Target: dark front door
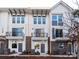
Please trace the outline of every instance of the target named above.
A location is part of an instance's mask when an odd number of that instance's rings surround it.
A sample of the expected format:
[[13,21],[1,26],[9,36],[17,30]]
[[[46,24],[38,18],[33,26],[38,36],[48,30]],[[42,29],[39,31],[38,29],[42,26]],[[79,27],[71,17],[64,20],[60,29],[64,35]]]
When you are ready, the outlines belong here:
[[0,43],[0,54],[3,54],[4,52],[4,43],[2,43],[4,42]]
[[22,43],[18,43],[18,52],[22,52]]
[[45,44],[41,44],[41,53],[45,53]]

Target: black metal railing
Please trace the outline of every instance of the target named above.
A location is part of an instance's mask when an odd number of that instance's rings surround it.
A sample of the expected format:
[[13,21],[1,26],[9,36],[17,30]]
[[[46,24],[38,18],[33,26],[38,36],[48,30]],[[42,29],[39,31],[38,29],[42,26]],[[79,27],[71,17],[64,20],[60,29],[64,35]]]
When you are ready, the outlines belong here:
[[48,33],[32,33],[32,37],[48,37]]
[[24,36],[24,34],[20,32],[6,32],[6,36]]

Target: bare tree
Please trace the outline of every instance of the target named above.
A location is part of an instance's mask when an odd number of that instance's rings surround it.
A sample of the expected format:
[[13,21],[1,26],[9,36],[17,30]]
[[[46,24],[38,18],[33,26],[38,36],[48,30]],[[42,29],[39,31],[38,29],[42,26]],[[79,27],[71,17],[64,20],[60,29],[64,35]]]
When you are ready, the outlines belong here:
[[[77,59],[79,59],[79,18],[76,19],[78,20],[75,20],[73,25],[74,25],[72,28],[71,34],[73,31],[74,33],[70,35],[71,38],[76,40],[78,45],[76,46],[78,46],[77,49]],[[73,12],[73,14],[74,16],[79,17],[79,0],[75,0],[75,3],[78,8],[78,9]]]
[[[77,42],[77,59],[79,59],[79,1],[78,0],[74,0],[76,5],[78,8],[77,10],[73,10],[72,15],[70,15],[72,14],[67,12],[65,13],[66,15],[67,16],[62,18],[69,20],[67,21],[69,22],[64,22],[63,20],[63,23],[69,28],[65,30],[69,31],[68,32],[68,36],[71,41]],[[75,17],[78,17],[76,20]]]
[[72,0],[73,2],[78,8],[79,10],[79,0]]
[[[68,36],[70,40],[75,42],[76,41],[78,45],[77,52],[77,58],[79,59],[79,18],[75,19],[75,17],[79,17],[79,10],[75,10],[74,12],[73,10],[72,16],[68,13],[64,13],[68,15],[65,15],[67,16],[67,20],[68,20],[70,24],[64,22],[64,24],[68,26],[69,30],[68,28]],[[66,17],[63,18],[65,19]]]
[[79,4],[78,0],[76,0],[76,3],[79,9]]

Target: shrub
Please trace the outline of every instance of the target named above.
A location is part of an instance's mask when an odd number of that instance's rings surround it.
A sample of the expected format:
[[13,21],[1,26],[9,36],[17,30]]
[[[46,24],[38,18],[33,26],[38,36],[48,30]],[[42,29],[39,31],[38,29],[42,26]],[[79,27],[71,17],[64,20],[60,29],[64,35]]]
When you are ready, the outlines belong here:
[[34,53],[36,54],[34,55],[40,55],[40,52],[38,51]]

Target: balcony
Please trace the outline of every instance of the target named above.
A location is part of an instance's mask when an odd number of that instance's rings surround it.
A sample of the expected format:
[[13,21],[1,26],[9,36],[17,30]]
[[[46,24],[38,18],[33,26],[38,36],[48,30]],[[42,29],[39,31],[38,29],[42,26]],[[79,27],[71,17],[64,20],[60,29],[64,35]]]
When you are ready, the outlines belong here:
[[48,33],[32,33],[32,40],[47,40],[48,38]]
[[52,55],[72,55],[74,53],[69,49],[71,48],[66,47],[68,48],[56,48],[55,51],[54,49],[52,53],[54,54]]
[[[74,54],[74,47],[75,49],[74,44],[71,43],[73,42],[65,42],[61,41],[63,42],[58,41],[53,44],[55,45],[51,44],[51,48],[52,46],[51,50],[53,51],[50,52],[54,55],[70,55]],[[53,49],[53,47],[54,47],[54,48]]]
[[63,41],[68,40],[69,40],[68,35],[68,33],[64,33],[63,35],[59,36],[54,35],[53,38],[53,39],[58,40],[65,40]]
[[6,35],[6,39],[23,39],[24,37],[25,36],[20,36],[12,35],[12,32],[7,32]]

